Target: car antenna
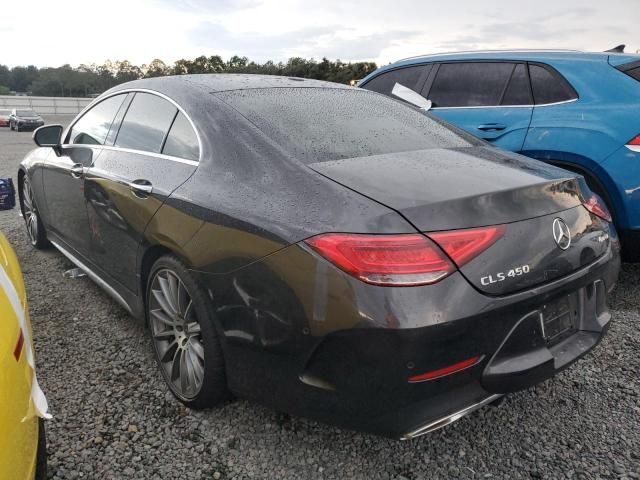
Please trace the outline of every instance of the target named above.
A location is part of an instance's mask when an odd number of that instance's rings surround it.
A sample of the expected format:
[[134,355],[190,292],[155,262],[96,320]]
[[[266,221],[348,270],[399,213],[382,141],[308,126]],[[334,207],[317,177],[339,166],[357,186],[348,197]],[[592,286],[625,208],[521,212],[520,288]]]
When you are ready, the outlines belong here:
[[624,50],[626,46],[625,44],[621,44],[617,46],[608,50],[605,50],[605,52],[618,53],[624,53]]

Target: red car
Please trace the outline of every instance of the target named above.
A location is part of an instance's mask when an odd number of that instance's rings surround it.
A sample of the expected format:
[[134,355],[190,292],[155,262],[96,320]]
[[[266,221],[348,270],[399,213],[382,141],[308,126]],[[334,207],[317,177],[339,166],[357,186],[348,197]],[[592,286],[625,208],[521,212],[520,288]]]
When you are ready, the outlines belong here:
[[9,126],[9,122],[10,110],[8,110],[0,109],[0,127],[7,127]]

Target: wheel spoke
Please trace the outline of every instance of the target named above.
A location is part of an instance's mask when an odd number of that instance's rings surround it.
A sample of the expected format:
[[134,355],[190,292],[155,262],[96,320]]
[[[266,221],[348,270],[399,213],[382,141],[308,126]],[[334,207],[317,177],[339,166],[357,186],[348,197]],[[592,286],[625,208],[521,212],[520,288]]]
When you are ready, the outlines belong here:
[[188,293],[184,284],[180,281],[178,284],[177,301],[177,305],[179,312],[185,320],[189,319],[187,314],[191,307],[192,303]]
[[182,353],[183,351],[179,348],[177,348],[173,357],[171,368],[171,372],[170,377],[175,384],[176,380],[180,380],[180,364]]
[[198,359],[195,354],[192,348],[189,348],[188,353],[188,359],[191,365],[194,386],[197,390],[199,388],[202,382],[204,371],[203,367]]
[[204,349],[202,345],[199,341],[192,339],[191,342],[192,342],[190,346],[193,352],[198,358],[204,362]]
[[181,355],[180,355],[178,371],[180,383],[181,388],[183,393],[187,393],[189,386],[187,364],[185,351],[181,349]]
[[150,311],[150,314],[156,319],[162,323],[172,328],[175,326],[175,322],[168,316],[166,314],[163,310],[159,309],[155,309]]
[[162,291],[156,290],[152,290],[152,293],[155,299],[160,306],[164,313],[171,317],[175,316],[175,312],[171,307]]
[[178,350],[177,345],[177,341],[175,339],[171,342],[169,344],[160,356],[161,362],[163,363],[167,363],[173,360],[175,360],[175,356]]
[[168,314],[172,315],[176,315],[178,312],[177,308],[174,302],[174,298],[172,294],[171,288],[168,280],[159,276],[157,278],[161,291],[163,298],[164,296],[163,304],[163,308]]
[[187,331],[189,336],[200,336],[201,332],[201,328],[199,323],[197,322],[192,322],[187,324]]

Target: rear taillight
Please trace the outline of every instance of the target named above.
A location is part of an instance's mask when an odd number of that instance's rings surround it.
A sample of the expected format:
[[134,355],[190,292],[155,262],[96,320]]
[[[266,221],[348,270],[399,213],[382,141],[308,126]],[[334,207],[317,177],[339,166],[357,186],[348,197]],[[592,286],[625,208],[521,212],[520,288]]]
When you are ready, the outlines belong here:
[[638,135],[637,135],[628,142],[627,142],[625,146],[629,149],[636,152],[640,152],[640,134]]
[[607,207],[601,198],[596,194],[592,193],[590,197],[583,202],[583,206],[590,212],[595,215],[611,223],[612,221],[612,217]]
[[502,225],[488,227],[429,233],[428,237],[421,234],[378,235],[329,233],[310,238],[305,242],[317,252],[344,271],[368,283],[387,286],[410,286],[432,284],[441,280],[456,270],[456,266],[460,267],[494,244],[504,233],[506,227]]
[[424,235],[418,234],[378,235],[327,233],[309,239],[305,242],[321,255],[346,272],[370,284],[389,286],[410,286],[432,284],[455,272],[455,267],[438,246]]
[[505,225],[497,225],[495,226],[484,227],[469,229],[429,233],[428,236],[434,240],[453,260],[459,268],[467,263],[492,245],[503,236],[506,229]]

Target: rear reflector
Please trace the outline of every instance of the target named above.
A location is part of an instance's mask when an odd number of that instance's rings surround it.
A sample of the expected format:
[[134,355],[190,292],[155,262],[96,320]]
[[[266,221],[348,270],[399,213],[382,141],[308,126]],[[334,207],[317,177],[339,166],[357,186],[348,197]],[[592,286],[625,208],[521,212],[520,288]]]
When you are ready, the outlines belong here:
[[456,373],[471,367],[477,364],[482,360],[484,356],[476,356],[445,367],[409,377],[407,382],[412,383],[422,382],[439,378]]
[[453,260],[459,268],[487,249],[503,236],[506,229],[505,225],[494,226],[452,231],[428,233],[428,236],[434,240]]
[[583,202],[583,206],[590,212],[595,215],[611,223],[612,221],[612,217],[606,205],[600,197],[596,194],[592,193],[591,197]]
[[636,152],[640,152],[640,134],[638,135],[637,135],[628,142],[627,141],[626,147],[631,150]]
[[455,267],[447,257],[435,243],[423,235],[419,234],[377,235],[329,233],[307,239],[306,243],[322,256],[344,271],[370,284],[386,286],[411,286],[432,284],[455,272]]

